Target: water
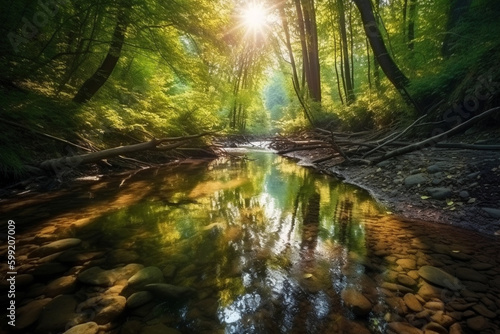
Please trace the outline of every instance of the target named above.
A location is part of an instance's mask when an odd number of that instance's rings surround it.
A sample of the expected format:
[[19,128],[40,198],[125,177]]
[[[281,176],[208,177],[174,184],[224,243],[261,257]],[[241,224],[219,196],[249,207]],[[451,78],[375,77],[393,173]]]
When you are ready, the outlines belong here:
[[[38,265],[25,256],[38,244],[69,237],[82,239],[79,249],[82,253],[103,252],[86,267],[96,265],[109,269],[132,262],[161,269],[168,284],[192,288],[192,293],[175,299],[159,297],[139,308],[123,310],[117,329],[135,319],[143,326],[163,325],[187,333],[384,333],[391,322],[412,321],[415,326],[435,322],[430,316],[417,320],[402,298],[408,291],[419,297],[422,305],[434,298],[444,303],[490,300],[493,305],[485,305],[494,312],[499,308],[498,288],[487,283],[500,278],[498,267],[498,247],[495,242],[477,235],[421,222],[402,221],[390,216],[364,191],[307,168],[297,166],[294,162],[265,151],[247,151],[245,156],[220,159],[209,163],[185,164],[173,168],[153,170],[78,186],[72,189],[4,204],[5,216],[18,222],[19,257],[27,273]],[[468,299],[455,291],[445,291],[429,298],[421,291],[422,280],[416,271],[423,265],[437,266],[454,275],[462,267],[470,267],[472,263],[484,264],[480,273],[488,280],[475,282],[484,286],[467,286]],[[365,298],[368,303],[366,311],[350,306],[344,291],[355,291],[357,300]],[[96,289],[79,283],[74,292],[81,302]],[[47,285],[55,277],[35,275],[35,280]],[[477,242],[490,248],[486,251],[476,252]],[[498,327],[498,320],[487,320],[490,328]],[[125,289],[120,293],[126,297],[135,291]],[[67,273],[78,273],[82,268],[69,268]],[[121,251],[129,256],[116,261]],[[442,325],[449,328],[460,318]]]

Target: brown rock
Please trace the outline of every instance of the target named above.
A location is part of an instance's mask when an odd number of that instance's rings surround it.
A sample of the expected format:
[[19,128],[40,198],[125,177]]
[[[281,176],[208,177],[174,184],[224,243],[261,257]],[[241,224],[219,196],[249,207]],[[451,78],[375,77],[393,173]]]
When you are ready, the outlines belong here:
[[354,314],[360,316],[364,316],[368,314],[371,310],[372,304],[365,296],[358,291],[354,289],[349,288],[342,291],[341,296],[346,306],[353,311]]
[[483,304],[477,304],[472,307],[472,308],[475,312],[485,317],[490,318],[496,318],[497,314],[494,312],[485,307]]
[[415,312],[419,312],[422,311],[422,306],[416,297],[411,293],[407,293],[404,297],[404,301],[407,307],[411,310]]
[[471,318],[467,319],[467,326],[471,329],[476,331],[480,331],[488,327],[488,321],[482,316],[478,316]]
[[449,330],[449,334],[463,334],[463,330],[460,324],[460,323],[457,322],[450,326]]
[[76,277],[72,276],[63,276],[49,283],[46,287],[44,293],[48,297],[53,297],[57,296],[61,294],[69,294],[73,292],[75,288],[76,284]]
[[401,274],[397,276],[397,282],[405,286],[410,287],[416,286],[417,284],[416,280],[406,275],[402,274]]
[[20,330],[24,329],[28,327],[37,321],[41,313],[43,308],[53,299],[50,298],[45,298],[47,299],[35,300],[19,308],[16,312],[16,329],[20,329]]
[[425,334],[429,333],[448,334],[448,331],[442,326],[437,323],[433,322],[431,322],[429,323],[423,327],[424,333]]
[[414,270],[416,267],[416,261],[412,259],[400,259],[395,262],[402,267],[404,269],[410,270]]
[[466,281],[470,281],[479,282],[484,284],[488,284],[488,277],[482,274],[473,269],[463,267],[459,267],[456,271],[456,276],[460,279]]
[[387,325],[390,329],[398,334],[423,334],[423,332],[419,329],[414,327],[408,323],[404,322],[392,322]]

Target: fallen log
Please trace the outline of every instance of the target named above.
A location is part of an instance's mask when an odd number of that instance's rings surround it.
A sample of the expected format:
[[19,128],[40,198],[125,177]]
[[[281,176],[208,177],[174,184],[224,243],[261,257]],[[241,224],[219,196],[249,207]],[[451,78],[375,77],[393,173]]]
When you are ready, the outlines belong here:
[[[40,168],[47,171],[51,171],[57,174],[61,171],[71,169],[83,164],[94,163],[105,159],[137,152],[150,150],[161,151],[173,150],[184,145],[193,139],[203,137],[212,133],[206,133],[189,136],[172,138],[154,139],[150,141],[126,146],[122,146],[85,154],[47,160],[39,164]],[[178,142],[166,145],[164,143],[170,142],[176,141]]]
[[371,161],[373,165],[391,158],[422,149],[425,147],[434,146],[439,142],[444,140],[449,137],[462,132],[469,128],[476,123],[486,118],[499,111],[500,111],[500,107],[496,107],[488,110],[447,131],[440,134],[427,139],[395,150],[388,153]]

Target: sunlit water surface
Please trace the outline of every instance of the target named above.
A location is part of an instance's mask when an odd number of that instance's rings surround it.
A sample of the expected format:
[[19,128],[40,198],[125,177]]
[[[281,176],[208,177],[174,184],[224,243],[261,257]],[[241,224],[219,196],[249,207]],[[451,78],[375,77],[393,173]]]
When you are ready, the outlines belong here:
[[[421,250],[430,249],[433,230],[427,225],[403,223],[391,218],[384,218],[385,214],[366,192],[268,152],[253,151],[237,158],[225,158],[210,162],[181,165],[175,168],[152,170],[80,186],[74,189],[34,198],[19,204],[18,210],[11,202],[9,214],[15,214],[18,221],[37,222],[36,226],[29,225],[19,232],[28,235],[55,235],[82,238],[86,251],[124,249],[135,252],[140,256],[135,262],[168,270],[167,283],[194,288],[195,295],[174,302],[159,300],[141,320],[148,321],[161,317],[170,326],[187,333],[213,332],[228,333],[308,333],[343,332],[342,327],[362,326],[373,332],[384,332],[384,310],[357,319],[344,305],[340,292],[350,286],[369,295],[374,305],[384,296],[379,288],[370,286],[382,277],[391,264],[382,258],[388,254],[373,255],[381,242],[398,254],[418,253],[408,249],[412,243],[420,245]],[[458,247],[467,248],[466,244],[453,237],[453,241],[442,240],[447,246],[457,241]]]

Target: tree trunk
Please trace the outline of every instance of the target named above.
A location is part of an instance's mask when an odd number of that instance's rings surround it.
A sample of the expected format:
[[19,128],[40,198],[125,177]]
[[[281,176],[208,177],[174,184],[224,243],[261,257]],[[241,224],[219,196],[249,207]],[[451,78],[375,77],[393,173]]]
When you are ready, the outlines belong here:
[[88,79],[84,83],[74,97],[72,101],[79,103],[85,103],[89,101],[105,83],[113,71],[119,59],[124,42],[128,23],[125,15],[122,10],[119,10],[117,14],[117,20],[108,54],[96,72]]
[[353,87],[351,79],[351,71],[349,54],[348,49],[347,34],[346,27],[345,14],[345,10],[343,0],[337,0],[337,4],[339,19],[339,27],[341,38],[341,43],[343,59],[343,67],[342,69],[345,86],[346,104],[350,105],[355,99]]
[[386,47],[375,18],[370,0],[353,0],[360,12],[364,27],[372,49],[380,66],[388,78],[394,86],[406,99],[409,97],[406,89],[409,84],[409,80],[399,68],[391,57]]
[[417,3],[416,5],[416,0],[410,0],[409,11],[408,18],[409,16],[408,25],[408,49],[412,51],[413,51],[414,47],[415,31],[416,9]]
[[470,7],[472,0],[452,0],[450,7],[446,29],[447,33],[446,33],[444,38],[441,52],[444,58],[449,58],[452,53],[452,47],[456,40],[456,38],[451,32],[457,25],[461,17],[466,14]]

